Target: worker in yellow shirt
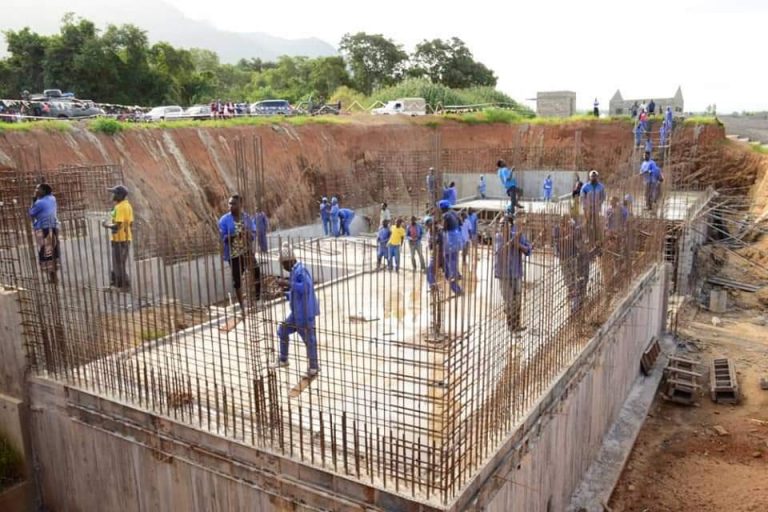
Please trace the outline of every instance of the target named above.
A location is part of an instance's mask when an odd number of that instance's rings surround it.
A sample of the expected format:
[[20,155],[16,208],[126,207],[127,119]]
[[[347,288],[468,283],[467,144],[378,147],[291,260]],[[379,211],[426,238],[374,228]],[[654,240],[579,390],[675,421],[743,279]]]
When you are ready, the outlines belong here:
[[393,266],[398,273],[399,271],[400,248],[403,243],[406,234],[402,219],[397,219],[395,226],[391,228],[391,232],[388,244],[389,252],[388,269],[392,270]]
[[111,246],[112,268],[110,276],[110,287],[125,291],[129,290],[130,284],[127,269],[127,264],[132,237],[133,209],[127,199],[128,191],[122,184],[109,189],[112,194],[114,206],[110,214],[111,218],[109,222],[105,221],[102,225],[111,231]]

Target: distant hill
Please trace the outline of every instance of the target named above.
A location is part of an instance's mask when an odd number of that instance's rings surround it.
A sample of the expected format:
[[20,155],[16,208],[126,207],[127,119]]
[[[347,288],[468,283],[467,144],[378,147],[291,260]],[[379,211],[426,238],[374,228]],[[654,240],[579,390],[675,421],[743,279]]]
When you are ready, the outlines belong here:
[[[65,13],[74,12],[77,16],[91,20],[102,30],[109,24],[131,23],[147,31],[150,42],[165,41],[177,47],[209,49],[217,53],[223,63],[233,63],[242,58],[260,58],[264,60],[273,60],[282,55],[313,57],[335,55],[337,50],[326,42],[315,38],[297,39],[293,40],[275,37],[263,32],[239,33],[220,30],[208,23],[189,19],[177,8],[161,0],[111,0],[100,2],[89,0],[3,0],[0,18],[0,30],[18,30],[28,25],[33,31],[43,34],[57,33]],[[0,56],[7,54],[4,39],[0,48]]]

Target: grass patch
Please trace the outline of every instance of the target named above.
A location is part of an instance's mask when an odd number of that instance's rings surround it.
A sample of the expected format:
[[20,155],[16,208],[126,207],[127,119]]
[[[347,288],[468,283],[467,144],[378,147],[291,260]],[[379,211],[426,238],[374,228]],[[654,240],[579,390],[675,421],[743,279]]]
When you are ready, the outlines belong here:
[[757,153],[760,154],[764,155],[768,155],[768,146],[761,144],[750,144],[752,150]]
[[684,125],[717,125],[721,124],[719,120],[713,116],[691,116],[684,119]]
[[21,456],[4,436],[0,433],[0,490],[11,486],[23,479],[23,462]]
[[0,133],[13,132],[30,132],[36,130],[40,130],[48,132],[56,132],[60,133],[67,132],[72,128],[69,121],[51,120],[47,120],[45,121],[10,123],[0,122]]
[[596,118],[590,114],[581,114],[565,118],[551,117],[537,117],[531,118],[521,114],[513,110],[497,109],[487,109],[480,112],[476,112],[463,114],[448,114],[443,117],[470,125],[499,123],[504,124],[558,125],[562,125],[572,123],[608,123],[623,122],[631,124],[633,120],[628,116],[602,117]]
[[115,135],[123,130],[123,123],[111,118],[101,118],[93,120],[89,123],[88,128],[95,133],[102,133],[110,135]]

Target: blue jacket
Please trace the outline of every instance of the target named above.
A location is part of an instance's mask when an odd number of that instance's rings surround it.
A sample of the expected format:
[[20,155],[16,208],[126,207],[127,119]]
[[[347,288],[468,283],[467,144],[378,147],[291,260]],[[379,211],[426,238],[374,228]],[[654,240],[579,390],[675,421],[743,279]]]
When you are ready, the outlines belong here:
[[547,177],[544,181],[543,185],[543,189],[545,192],[550,191],[552,191],[553,187],[553,183],[552,179],[548,178]]
[[340,210],[337,204],[333,204],[330,209],[330,212],[331,218],[338,218]]
[[647,161],[643,161],[641,165],[640,172],[644,177],[646,183],[655,183],[660,181],[661,177],[661,170],[655,162],[654,160],[650,159]]
[[481,194],[485,194],[487,190],[487,185],[486,181],[482,178],[481,178],[478,185],[478,192]]
[[629,215],[628,209],[622,205],[619,205],[617,212],[611,205],[607,210],[606,215],[606,226],[609,231],[614,232],[622,230],[626,225]]
[[470,232],[473,237],[477,235],[478,233],[478,217],[477,213],[473,212],[468,215],[468,220],[470,224]]
[[268,233],[269,224],[268,219],[265,213],[261,212],[256,214],[254,220],[255,228],[258,233]]
[[35,200],[33,205],[29,210],[29,214],[33,221],[33,229],[49,229],[58,227],[57,210],[57,203],[56,198],[52,195],[47,195]]
[[515,278],[519,279],[523,277],[523,267],[522,258],[523,254],[529,257],[533,248],[523,233],[520,237],[521,250],[516,249],[512,241],[516,235],[516,226],[512,226],[510,232],[509,240],[505,243],[501,233],[496,234],[495,246],[495,277],[501,279],[506,279]]
[[599,210],[606,198],[606,193],[603,184],[599,182],[594,185],[590,182],[586,182],[581,189],[581,198],[582,206],[586,209],[588,206]]
[[288,293],[288,299],[292,317],[296,325],[306,325],[314,321],[315,317],[320,314],[319,303],[314,287],[312,276],[306,267],[301,263],[297,262],[292,268],[290,278],[290,289]]
[[[222,258],[226,261],[230,261],[230,254],[229,237],[235,235],[235,221],[230,211],[228,212],[220,218],[218,225],[220,236],[220,238],[224,245]],[[250,231],[252,240],[256,235],[256,227],[254,221],[245,213],[241,211],[241,216],[245,229]]]
[[321,203],[320,208],[320,215],[322,220],[329,220],[330,218],[330,205],[327,203]]
[[338,212],[338,216],[343,220],[347,222],[351,221],[354,217],[355,215],[354,211],[351,210],[346,208],[341,208]]
[[452,207],[457,201],[457,190],[453,187],[448,187],[443,190],[443,199],[448,201]]
[[516,179],[513,172],[507,167],[503,167],[498,169],[497,173],[502,185],[506,189],[516,187]]

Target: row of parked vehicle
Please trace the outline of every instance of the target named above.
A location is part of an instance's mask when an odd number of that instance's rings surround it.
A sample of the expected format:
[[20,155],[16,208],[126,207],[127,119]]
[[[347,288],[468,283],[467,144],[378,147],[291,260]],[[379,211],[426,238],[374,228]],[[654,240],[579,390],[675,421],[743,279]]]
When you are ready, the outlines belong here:
[[[201,104],[199,105],[194,105],[185,109],[179,106],[159,106],[152,109],[143,116],[144,120],[150,122],[177,119],[192,119],[197,120],[210,119],[214,117],[211,106]],[[223,115],[223,117],[230,117],[236,115],[263,115],[267,116],[276,115],[294,115],[296,112],[287,100],[265,100],[248,105],[246,104],[238,104],[234,105],[235,111]]]

